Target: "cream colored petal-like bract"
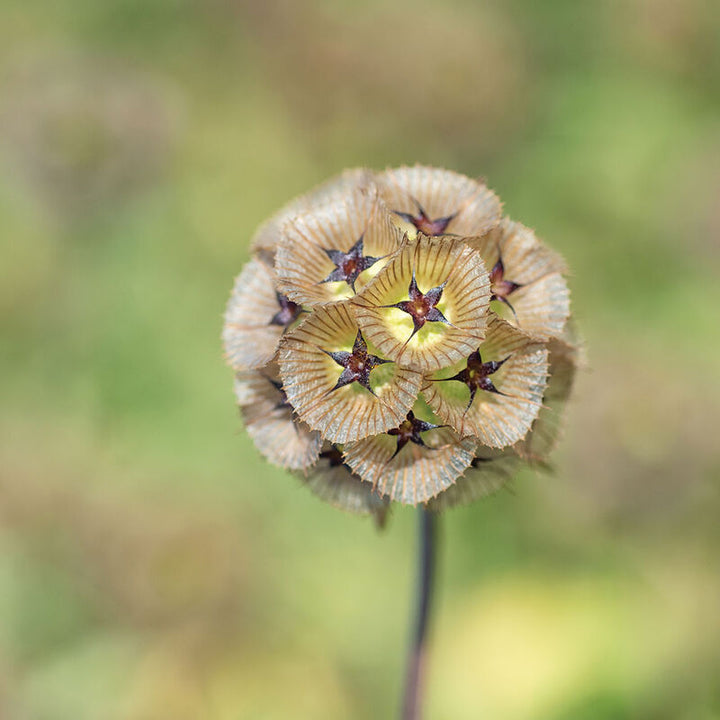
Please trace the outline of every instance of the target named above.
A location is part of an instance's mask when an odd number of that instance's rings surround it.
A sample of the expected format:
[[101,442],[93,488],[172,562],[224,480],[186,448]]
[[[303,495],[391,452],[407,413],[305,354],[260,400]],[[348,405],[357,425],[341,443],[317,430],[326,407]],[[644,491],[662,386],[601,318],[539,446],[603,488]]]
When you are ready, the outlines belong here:
[[452,377],[455,373],[438,373],[423,386],[423,396],[434,413],[463,436],[471,435],[479,439],[481,443],[490,447],[499,448],[514,444],[524,437],[539,412],[547,379],[547,350],[540,344],[531,340],[501,319],[494,317],[489,321],[487,336],[478,349],[484,362],[506,360],[500,369],[489,377],[500,394],[479,389],[469,407],[470,390],[466,384],[457,380],[439,379]]
[[321,435],[296,419],[281,390],[270,374],[258,370],[240,374],[236,378],[235,387],[246,429],[259,451],[272,463],[281,467],[294,470],[303,470],[313,465],[317,460],[322,444]]
[[403,504],[417,505],[428,501],[452,485],[471,464],[477,441],[471,438],[462,439],[448,427],[425,431],[423,439],[427,447],[409,441],[393,458],[397,445],[397,438],[386,433],[345,445],[345,460],[354,472],[378,491]]
[[548,343],[549,353],[549,379],[543,398],[543,405],[528,434],[513,447],[518,454],[532,463],[546,463],[550,454],[554,450],[561,435],[565,406],[571,392],[577,367],[579,350],[560,339],[553,339]]
[[531,229],[505,218],[498,227],[483,237],[468,238],[467,243],[479,251],[490,272],[500,259],[504,267],[504,279],[521,286],[506,297],[514,311],[500,305],[496,308],[503,317],[529,335],[543,339],[560,336],[570,314],[570,300],[568,287],[563,275],[566,271],[566,265],[561,256],[543,244]]
[[[422,375],[417,370],[389,362],[370,371],[369,383],[373,393],[356,382],[334,390],[343,368],[326,353],[351,350],[358,331],[352,308],[348,303],[337,303],[317,309],[300,325],[284,337],[279,353],[279,362],[283,385],[289,401],[301,419],[331,442],[342,443],[380,433],[397,426],[401,423],[417,398],[422,381]],[[373,351],[371,344],[367,350]]]
[[505,217],[493,231],[481,237],[476,236],[468,239],[468,243],[479,250],[490,269],[501,255],[509,279],[521,284],[525,284],[536,280],[539,276],[555,272],[563,274],[567,274],[567,267],[564,260],[559,254],[542,243],[531,228]]
[[[501,205],[497,196],[482,182],[452,171],[418,165],[387,170],[378,175],[377,181],[384,199],[391,210],[416,216],[421,207],[431,220],[452,216],[443,233],[464,236],[481,235],[489,231],[498,223],[501,213]],[[414,226],[398,218],[398,224],[412,236],[416,233]]]
[[535,338],[542,339],[560,336],[570,313],[570,304],[569,291],[565,279],[558,273],[550,273],[533,282],[518,288],[509,297],[514,312],[508,312],[502,307],[498,308],[506,319],[522,331]]
[[272,324],[272,319],[280,308],[275,288],[276,280],[273,269],[259,258],[253,258],[245,266],[237,278],[225,312],[222,339],[228,364],[237,371],[247,370],[264,366],[274,357],[280,339],[285,329],[282,325]]
[[390,215],[374,189],[355,190],[344,198],[323,205],[312,212],[299,215],[285,226],[283,239],[278,248],[275,263],[280,291],[296,302],[309,306],[318,306],[347,299],[356,294],[351,284],[343,280],[326,282],[337,266],[329,257],[328,251],[348,252],[362,237],[363,257],[375,259],[372,265],[360,273],[355,281],[355,289],[359,290],[380,271],[389,256],[402,245],[404,235],[391,220]]
[[[459,239],[443,237],[430,238],[420,235],[417,240],[411,242],[395,253],[378,275],[353,301],[356,306],[357,321],[366,337],[373,342],[384,355],[404,366],[430,372],[452,364],[474,351],[483,339],[490,296],[488,275],[478,252],[471,249]],[[444,284],[441,299],[437,306],[449,324],[441,322],[427,322],[413,335],[413,320],[410,314],[389,305],[408,300],[413,273],[418,287],[424,293]]]

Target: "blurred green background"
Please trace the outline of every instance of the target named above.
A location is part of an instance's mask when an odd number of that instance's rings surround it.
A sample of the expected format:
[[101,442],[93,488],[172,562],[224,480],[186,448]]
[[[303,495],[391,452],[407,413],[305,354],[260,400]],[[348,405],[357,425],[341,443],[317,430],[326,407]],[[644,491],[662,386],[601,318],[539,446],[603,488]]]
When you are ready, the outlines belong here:
[[445,515],[429,681],[428,718],[513,720],[720,719],[720,376],[718,318],[720,303],[720,12],[711,0],[439,2],[196,0],[3,0],[0,19],[0,717],[9,720],[186,720],[390,718],[397,712],[415,565],[415,516],[408,508],[394,513],[387,532],[321,504],[291,478],[264,463],[242,431],[219,341],[224,304],[257,225],[290,198],[346,167],[424,162],[486,177],[512,217],[532,226],[569,260],[576,318],[588,344],[588,369],[580,374],[554,476],[521,475],[511,491]]

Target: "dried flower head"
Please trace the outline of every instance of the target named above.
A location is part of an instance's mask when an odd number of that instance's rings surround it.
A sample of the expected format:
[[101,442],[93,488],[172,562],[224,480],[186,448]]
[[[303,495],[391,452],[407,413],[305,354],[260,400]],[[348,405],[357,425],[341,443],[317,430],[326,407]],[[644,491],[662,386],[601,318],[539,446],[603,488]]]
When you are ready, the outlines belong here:
[[523,464],[545,467],[560,431],[562,411],[570,392],[578,353],[567,327],[570,311],[565,264],[558,254],[546,247],[530,229],[502,216],[500,200],[484,183],[449,171],[417,166],[376,173],[363,169],[348,171],[289,204],[261,227],[252,243],[253,257],[238,276],[226,311],[223,339],[227,361],[236,372],[235,392],[248,431],[261,453],[275,464],[294,471],[316,495],[343,509],[372,515],[382,524],[391,501],[439,510],[482,497],[507,483]]

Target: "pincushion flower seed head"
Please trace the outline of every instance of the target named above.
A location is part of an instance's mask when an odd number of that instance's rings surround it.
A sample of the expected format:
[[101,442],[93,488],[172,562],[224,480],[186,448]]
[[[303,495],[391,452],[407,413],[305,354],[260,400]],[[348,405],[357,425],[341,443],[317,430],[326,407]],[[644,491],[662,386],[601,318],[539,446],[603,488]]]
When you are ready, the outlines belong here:
[[259,229],[252,243],[253,256],[238,276],[226,310],[223,337],[226,359],[234,370],[237,401],[249,433],[259,450],[270,462],[293,471],[315,494],[339,507],[383,520],[392,502],[442,509],[483,496],[505,484],[523,463],[544,466],[560,432],[562,410],[571,387],[578,353],[567,329],[570,312],[565,263],[528,228],[503,216],[499,199],[483,182],[449,171],[415,165],[376,173],[363,169],[347,171],[287,205]]
[[260,452],[272,463],[292,471],[315,495],[346,511],[371,515],[383,526],[392,502],[421,506],[421,566],[417,620],[408,666],[402,718],[417,720],[434,553],[433,528],[439,511],[482,498],[507,484],[524,464],[544,468],[560,434],[562,413],[571,390],[579,354],[571,324],[565,262],[528,228],[503,216],[498,198],[483,182],[449,171],[415,165],[378,173],[363,169],[349,170],[288,204],[258,230],[252,243],[252,257],[237,278],[225,314],[223,337],[226,359],[235,372],[235,395],[248,432]]

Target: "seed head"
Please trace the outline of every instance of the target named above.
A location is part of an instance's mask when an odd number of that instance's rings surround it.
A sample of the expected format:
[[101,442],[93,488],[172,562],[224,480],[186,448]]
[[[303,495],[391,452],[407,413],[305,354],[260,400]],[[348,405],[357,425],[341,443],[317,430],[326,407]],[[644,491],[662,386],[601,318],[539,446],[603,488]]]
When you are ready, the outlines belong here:
[[315,494],[341,509],[373,515],[381,525],[392,501],[440,510],[487,495],[506,484],[523,463],[544,468],[559,434],[562,411],[571,389],[579,351],[567,328],[570,312],[565,263],[529,229],[502,216],[499,198],[482,182],[445,170],[416,166],[376,173],[363,169],[348,171],[292,202],[261,227],[252,242],[253,256],[238,277],[226,310],[223,336],[226,358],[236,372],[235,391],[246,426],[258,449],[273,463],[294,471]]

